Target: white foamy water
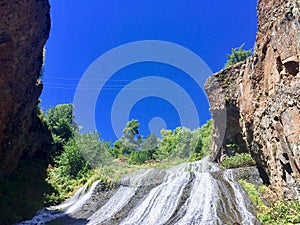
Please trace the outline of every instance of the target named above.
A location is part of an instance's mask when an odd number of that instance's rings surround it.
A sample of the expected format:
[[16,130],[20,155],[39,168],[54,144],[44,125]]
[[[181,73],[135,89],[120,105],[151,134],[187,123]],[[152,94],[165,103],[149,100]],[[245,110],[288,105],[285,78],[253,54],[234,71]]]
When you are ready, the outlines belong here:
[[106,204],[97,211],[89,218],[87,219],[89,220],[88,225],[95,225],[100,224],[100,223],[110,219],[112,217],[128,203],[135,193],[135,192],[134,188],[130,187],[121,187],[117,192],[116,194],[112,196]]
[[30,220],[19,223],[18,225],[42,225],[54,219],[61,217],[65,215],[69,215],[79,211],[82,207],[91,197],[95,188],[98,185],[99,181],[95,181],[91,186],[90,188],[87,188],[87,184],[86,184],[76,191],[74,195],[63,203],[59,205],[43,209],[40,211]]
[[165,181],[160,185],[151,190],[147,197],[139,204],[121,224],[123,225],[132,224],[158,224],[156,225],[163,224],[168,220],[175,210],[183,190],[189,180],[189,173],[185,170],[186,164],[182,164],[169,170]]
[[[83,221],[80,221],[80,225],[84,224],[93,225],[117,223],[123,225],[161,225],[166,224],[187,225],[191,224],[196,225],[222,225],[237,222],[244,225],[258,225],[260,224],[256,217],[249,211],[249,201],[241,187],[234,178],[233,170],[227,170],[221,171],[217,165],[213,163],[207,157],[200,161],[191,163],[184,163],[166,170],[156,170],[152,169],[139,171],[131,175],[125,176],[120,182],[120,186],[108,201],[107,199],[101,208],[94,208],[94,213]],[[42,210],[30,221],[26,221],[20,224],[42,224],[55,218],[65,215],[71,216],[75,213],[80,214],[84,204],[90,201],[96,201],[91,198],[98,182],[95,182],[88,190],[86,185],[77,191],[75,195],[63,204],[57,206]],[[72,225],[77,224],[75,219]]]

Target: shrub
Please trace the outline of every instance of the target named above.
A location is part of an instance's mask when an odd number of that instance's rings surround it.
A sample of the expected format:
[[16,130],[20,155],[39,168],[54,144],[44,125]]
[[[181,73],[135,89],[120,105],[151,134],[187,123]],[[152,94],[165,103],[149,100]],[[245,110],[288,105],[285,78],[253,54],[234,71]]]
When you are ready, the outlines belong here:
[[148,152],[144,151],[135,150],[131,152],[129,156],[128,163],[131,164],[136,165],[140,165],[144,163],[148,160],[150,159]]
[[91,167],[95,168],[103,165],[108,164],[112,161],[112,157],[110,151],[109,152],[110,147],[110,143],[109,142],[105,142],[100,140],[100,134],[98,134],[95,130],[94,132],[90,132],[83,134],[76,134],[75,136],[76,146],[77,144],[79,150],[82,154],[84,158],[88,163]]
[[74,108],[72,104],[60,104],[55,107],[51,107],[45,112],[44,117],[46,123],[52,135],[53,141],[53,149],[50,155],[54,158],[59,155],[63,152],[64,145],[68,143],[68,141],[74,138],[74,134],[78,131],[78,127],[75,121],[74,122],[73,108]]
[[89,168],[89,164],[87,162],[83,157],[74,140],[73,140],[68,143],[68,144],[64,146],[64,151],[61,155],[56,158],[55,162],[57,163],[60,175],[68,177],[69,176],[73,178],[79,178],[83,176],[87,172]]
[[247,193],[249,198],[256,207],[257,211],[257,216],[262,224],[266,225],[270,225],[299,224],[300,222],[300,202],[294,199],[292,200],[278,200],[272,199],[271,201],[270,207],[267,207],[262,199],[262,197],[266,191],[266,186],[260,186],[259,188],[253,184],[252,184],[245,180],[239,180],[239,182]]
[[252,52],[251,50],[245,50],[243,49],[244,45],[243,43],[239,48],[233,48],[231,54],[227,54],[227,61],[225,67],[226,68],[239,62],[243,61],[250,56],[251,56]]
[[211,153],[212,143],[212,134],[213,124],[212,120],[208,120],[199,130],[199,134],[196,141],[194,149],[194,151],[191,155],[189,161],[191,162],[195,161],[200,160]]
[[269,215],[270,220],[265,221],[264,225],[265,224],[279,224],[277,225],[286,224],[300,224],[300,203],[298,200],[294,199],[289,201],[284,200],[278,201],[273,205],[267,214],[268,215]]
[[233,168],[249,166],[253,166],[256,164],[254,159],[253,159],[249,153],[242,153],[240,154],[236,154],[235,156],[229,157],[222,161],[221,166],[222,169],[226,169]]
[[54,205],[59,203],[70,196],[75,189],[86,182],[90,174],[89,166],[88,162],[84,159],[75,142],[75,140],[71,140],[64,146],[64,150],[60,155],[55,158],[55,167],[50,166],[47,171],[48,175],[46,181],[52,186],[54,190],[52,194],[46,196],[46,205]]

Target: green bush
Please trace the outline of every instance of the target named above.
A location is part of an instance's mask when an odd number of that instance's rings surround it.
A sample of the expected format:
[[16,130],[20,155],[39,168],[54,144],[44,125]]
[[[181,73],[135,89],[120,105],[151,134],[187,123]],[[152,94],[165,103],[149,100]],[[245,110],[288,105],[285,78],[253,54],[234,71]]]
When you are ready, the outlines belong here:
[[78,127],[75,121],[74,120],[74,116],[73,112],[74,108],[72,104],[60,104],[54,107],[50,107],[44,114],[44,118],[47,125],[52,135],[53,141],[52,146],[53,144],[53,149],[50,155],[54,158],[59,155],[63,152],[64,145],[70,140],[74,138],[74,134],[78,131]]
[[194,150],[191,155],[189,161],[193,162],[194,161],[200,160],[204,157],[211,153],[212,143],[212,136],[213,122],[212,120],[208,120],[198,131],[199,133],[196,140],[195,141],[194,146]]
[[226,68],[239,62],[243,61],[250,56],[251,56],[252,52],[251,50],[245,50],[243,49],[244,45],[243,43],[239,48],[233,48],[231,54],[227,54],[227,61],[225,67]]
[[144,163],[148,160],[150,159],[148,152],[144,151],[141,151],[135,150],[131,152],[129,156],[128,163],[134,165],[140,165]]
[[54,161],[55,165],[54,167],[50,166],[47,171],[48,175],[46,181],[52,186],[54,190],[52,194],[46,195],[46,205],[54,205],[59,203],[71,195],[74,190],[86,182],[90,175],[90,167],[87,161],[83,157],[76,144],[75,140],[71,139],[64,147],[64,151],[60,155],[56,157]]
[[239,154],[234,155],[236,156],[229,157],[222,161],[221,166],[222,169],[237,168],[239,167],[252,166],[256,165],[255,161],[251,156],[249,153],[243,153]]
[[261,185],[259,188],[253,184],[252,184],[245,180],[239,180],[239,182],[247,193],[249,198],[256,207],[257,212],[257,216],[262,224],[267,225],[277,225],[296,224],[300,224],[300,202],[297,200],[278,200],[272,199],[269,207],[265,205],[264,201],[262,199],[263,194],[266,187]]
[[64,146],[64,152],[54,160],[57,164],[59,172],[61,176],[76,178],[79,178],[83,176],[87,172],[89,168],[89,164],[87,162],[83,157],[74,140],[71,140],[69,143]]
[[163,129],[160,131],[161,135],[161,139],[158,142],[158,146],[155,153],[155,158],[160,160],[168,158],[174,153],[177,147],[179,141],[179,137],[181,132],[181,128],[179,127],[177,127],[177,128],[172,131],[173,130],[167,130]]
[[268,217],[264,217],[268,219],[270,219],[263,222],[267,225],[276,224],[280,225],[287,224],[300,224],[300,203],[299,201],[294,199],[295,200],[285,201],[287,200],[278,201],[275,203],[267,213]]
[[110,144],[109,142],[105,142],[100,140],[100,136],[95,130],[94,132],[90,132],[83,134],[76,134],[75,137],[76,144],[79,150],[82,154],[84,158],[92,168],[95,168],[102,165],[109,164],[112,160],[112,156],[109,150],[110,148]]

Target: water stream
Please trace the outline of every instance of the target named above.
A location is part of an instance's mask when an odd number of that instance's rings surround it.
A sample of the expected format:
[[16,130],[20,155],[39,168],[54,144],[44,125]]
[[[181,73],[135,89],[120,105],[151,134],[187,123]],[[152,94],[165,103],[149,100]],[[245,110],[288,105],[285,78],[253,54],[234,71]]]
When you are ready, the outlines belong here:
[[[20,225],[31,224],[43,224],[54,219],[68,215],[70,218],[75,217],[69,224],[86,224],[90,225],[107,224],[136,225],[140,224],[151,225],[173,224],[182,225],[192,224],[207,225],[222,225],[237,222],[244,225],[260,224],[251,211],[251,204],[245,193],[235,179],[234,170],[221,170],[213,163],[209,162],[209,157],[200,161],[191,163],[184,163],[169,169],[165,170],[150,169],[137,172],[134,174],[126,176],[120,181],[117,189],[111,191],[109,198],[97,197],[97,188],[100,183],[96,181],[89,189],[86,185],[79,189],[74,196],[61,205],[41,210],[32,220],[20,223]],[[88,213],[85,208],[89,208]]]

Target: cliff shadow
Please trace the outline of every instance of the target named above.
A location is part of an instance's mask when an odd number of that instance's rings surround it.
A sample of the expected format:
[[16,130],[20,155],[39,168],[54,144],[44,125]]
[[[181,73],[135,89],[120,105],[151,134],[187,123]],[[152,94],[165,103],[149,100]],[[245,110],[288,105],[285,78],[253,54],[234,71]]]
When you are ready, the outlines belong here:
[[31,219],[37,211],[43,208],[45,200],[45,194],[53,192],[51,186],[45,181],[47,174],[47,170],[48,162],[42,159],[25,157],[21,159],[17,168],[14,172],[9,175],[4,175],[0,177],[0,225],[7,225],[26,220]]

